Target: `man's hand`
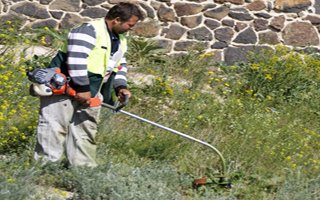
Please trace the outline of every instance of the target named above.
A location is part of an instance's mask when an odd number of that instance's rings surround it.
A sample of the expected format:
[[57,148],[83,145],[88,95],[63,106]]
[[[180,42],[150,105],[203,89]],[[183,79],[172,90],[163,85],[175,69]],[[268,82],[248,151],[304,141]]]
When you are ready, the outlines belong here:
[[91,93],[90,91],[86,92],[80,92],[75,95],[74,99],[78,101],[83,104],[88,105],[90,105]]
[[118,98],[121,103],[124,103],[126,99],[125,97],[126,95],[129,99],[131,96],[131,92],[127,89],[120,89],[118,93]]

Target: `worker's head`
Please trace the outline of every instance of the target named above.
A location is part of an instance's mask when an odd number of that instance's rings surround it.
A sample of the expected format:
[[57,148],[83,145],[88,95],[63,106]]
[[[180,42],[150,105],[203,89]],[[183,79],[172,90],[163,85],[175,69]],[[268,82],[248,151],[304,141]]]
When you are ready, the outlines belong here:
[[137,5],[129,3],[119,3],[111,8],[105,17],[108,23],[110,29],[114,32],[119,34],[124,33],[130,30],[138,21],[143,19],[143,17],[142,13],[138,7]]

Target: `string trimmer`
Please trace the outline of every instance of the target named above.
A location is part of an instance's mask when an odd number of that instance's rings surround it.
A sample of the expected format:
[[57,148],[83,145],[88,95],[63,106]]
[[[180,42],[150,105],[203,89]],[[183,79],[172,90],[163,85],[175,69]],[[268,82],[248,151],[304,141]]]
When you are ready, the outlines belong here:
[[[120,109],[127,105],[129,97],[125,96],[125,101],[122,103],[118,103],[114,106],[104,103],[97,97],[91,98],[89,107],[102,106],[108,108],[116,112],[119,112],[139,120],[150,124],[158,127],[165,130],[182,137],[198,143],[209,148],[215,152],[219,156],[221,164],[221,169],[219,174],[214,176],[210,182],[205,178],[194,179],[193,186],[196,188],[202,185],[213,184],[217,184],[221,186],[227,187],[231,187],[231,183],[227,181],[226,174],[226,163],[224,158],[218,149],[204,141],[197,139],[193,137],[170,128],[164,126],[141,117],[125,111]],[[31,93],[36,96],[43,96],[60,95],[64,94],[75,97],[76,91],[69,86],[67,77],[61,73],[60,68],[53,68],[39,69],[39,68],[27,73],[29,80],[33,82],[30,88]]]

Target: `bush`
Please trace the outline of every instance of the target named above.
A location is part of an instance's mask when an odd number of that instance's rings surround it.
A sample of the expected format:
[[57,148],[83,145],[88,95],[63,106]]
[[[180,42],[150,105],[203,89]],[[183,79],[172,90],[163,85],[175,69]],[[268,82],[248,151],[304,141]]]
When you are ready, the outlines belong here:
[[23,149],[33,140],[38,114],[38,99],[30,96],[29,93],[29,87],[30,83],[27,78],[26,72],[36,67],[46,67],[50,61],[51,52],[48,53],[41,56],[34,55],[33,58],[30,52],[34,45],[58,45],[63,35],[48,43],[47,38],[59,35],[48,28],[33,30],[33,35],[27,30],[19,30],[16,22],[7,21],[3,26],[8,29],[0,29],[0,44],[3,45],[0,50],[0,99],[1,103],[0,108],[0,154]]
[[30,137],[33,137],[38,109],[34,106],[37,99],[28,96],[29,84],[26,78],[26,71],[28,67],[26,64],[26,60],[23,54],[19,55],[22,57],[18,58],[14,48],[8,46],[0,51],[1,58],[0,61],[0,101],[2,102],[0,108],[0,153],[3,153],[14,150],[18,148],[23,148],[30,141]]
[[318,58],[312,55],[307,55],[292,51],[283,46],[279,46],[274,50],[266,50],[259,54],[252,54],[248,57],[250,62],[231,66],[220,65],[215,71],[212,71],[212,86],[218,89],[221,95],[237,94],[249,96],[263,100],[270,100],[274,102],[302,101],[306,99],[316,98],[320,94],[319,90],[320,78],[320,63]]

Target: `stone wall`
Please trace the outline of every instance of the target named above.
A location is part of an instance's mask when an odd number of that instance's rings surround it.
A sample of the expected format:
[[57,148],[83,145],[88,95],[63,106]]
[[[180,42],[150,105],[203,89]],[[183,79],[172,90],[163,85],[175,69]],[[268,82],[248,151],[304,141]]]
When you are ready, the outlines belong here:
[[[201,46],[209,52],[214,52],[214,59],[218,61],[225,61],[229,64],[239,61],[245,61],[246,51],[258,51],[263,48],[269,48],[278,44],[283,44],[297,49],[317,51],[320,49],[319,42],[320,20],[320,0],[141,0],[137,0],[147,19],[136,26],[132,34],[154,39],[171,54],[178,54],[183,53],[193,46]],[[23,21],[23,27],[50,27],[60,29],[69,28],[78,23],[96,18],[104,17],[108,9],[113,5],[123,0],[0,0],[0,13],[1,21],[19,19]]]

